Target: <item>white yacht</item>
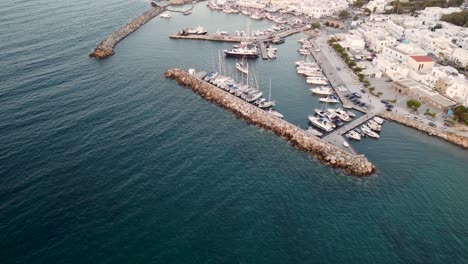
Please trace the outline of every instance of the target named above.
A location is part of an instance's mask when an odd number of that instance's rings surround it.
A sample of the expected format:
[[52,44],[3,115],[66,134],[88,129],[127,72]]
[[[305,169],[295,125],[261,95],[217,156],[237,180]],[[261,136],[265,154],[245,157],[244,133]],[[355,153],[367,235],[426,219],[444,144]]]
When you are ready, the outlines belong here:
[[381,118],[376,116],[373,118],[374,121],[381,125],[384,123],[384,119]]
[[348,116],[353,117],[357,116],[356,115],[355,113],[351,111],[347,111]]
[[274,59],[277,58],[277,48],[272,47],[268,47],[270,48],[267,48],[267,55],[270,59]]
[[364,133],[370,137],[375,138],[380,138],[379,134],[378,134],[370,129],[368,126],[364,125],[363,126],[362,124],[361,129],[363,132]]
[[319,117],[311,116],[309,116],[309,121],[315,126],[327,132],[331,132],[333,129],[333,124],[327,119]]
[[328,86],[318,86],[320,87],[310,88],[310,91],[315,94],[322,95],[331,95],[333,92],[332,88]]
[[160,15],[162,19],[163,18],[171,18],[171,14],[168,12],[166,12]]
[[299,53],[302,55],[306,55],[310,54],[310,50],[308,49],[301,48],[300,50],[299,48]]
[[319,100],[320,102],[329,103],[339,103],[339,101],[337,97],[333,95],[330,95],[325,98],[320,98]]
[[333,113],[338,116],[341,120],[347,122],[351,120],[351,119],[347,112],[340,108],[336,109],[328,108],[327,111]]
[[308,77],[307,79],[307,83],[311,84],[324,85],[328,84],[328,81],[326,77]]
[[345,135],[347,138],[352,139],[359,141],[361,140],[361,135],[355,131],[353,130],[350,131],[346,134]]
[[367,126],[373,130],[377,132],[381,131],[381,125],[377,124],[375,121],[371,120],[370,119],[367,123]]

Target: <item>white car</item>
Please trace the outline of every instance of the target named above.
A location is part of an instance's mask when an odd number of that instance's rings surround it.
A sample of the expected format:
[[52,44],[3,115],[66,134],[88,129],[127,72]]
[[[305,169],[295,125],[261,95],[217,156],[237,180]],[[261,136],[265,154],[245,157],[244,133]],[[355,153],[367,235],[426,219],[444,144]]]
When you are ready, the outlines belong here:
[[313,51],[317,52],[320,52],[320,49],[316,49]]

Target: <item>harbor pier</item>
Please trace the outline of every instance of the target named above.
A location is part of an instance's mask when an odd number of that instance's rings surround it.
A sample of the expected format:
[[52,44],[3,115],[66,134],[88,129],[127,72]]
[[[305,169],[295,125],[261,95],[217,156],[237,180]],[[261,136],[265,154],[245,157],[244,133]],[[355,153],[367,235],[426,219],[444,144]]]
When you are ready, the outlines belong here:
[[142,26],[165,10],[165,8],[156,6],[151,8],[150,10],[139,16],[134,19],[110,35],[98,44],[94,50],[88,55],[94,58],[101,59],[106,58],[114,54],[114,48],[118,43],[129,35],[137,30]]
[[194,91],[207,100],[215,103],[230,111],[248,122],[265,129],[271,131],[285,139],[298,149],[310,153],[314,154],[316,158],[325,164],[335,168],[341,169],[348,174],[358,176],[364,176],[372,174],[375,170],[374,165],[363,155],[355,155],[331,144],[286,121],[275,116],[221,89],[193,76],[186,71],[176,68],[171,68],[164,73],[166,77],[177,81],[180,85],[189,87]]

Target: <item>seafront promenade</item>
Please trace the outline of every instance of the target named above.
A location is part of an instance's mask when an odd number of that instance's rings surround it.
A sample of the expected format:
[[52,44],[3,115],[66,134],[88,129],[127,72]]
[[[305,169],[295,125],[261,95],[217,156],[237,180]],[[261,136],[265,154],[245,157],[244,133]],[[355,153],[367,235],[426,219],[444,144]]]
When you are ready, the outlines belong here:
[[197,78],[185,71],[177,68],[173,68],[166,71],[165,77],[176,80],[180,85],[189,87],[207,100],[215,103],[232,112],[246,121],[255,125],[271,131],[287,140],[298,149],[315,154],[316,158],[325,164],[342,170],[349,174],[357,176],[364,176],[372,174],[375,170],[375,166],[362,155],[355,155],[312,135],[304,130],[257,107],[231,94]]
[[114,54],[114,48],[118,43],[129,35],[137,30],[153,18],[161,13],[166,9],[163,7],[152,7],[150,10],[139,16],[134,19],[110,35],[98,44],[94,50],[94,51],[89,54],[89,56],[94,58],[101,59],[106,58]]

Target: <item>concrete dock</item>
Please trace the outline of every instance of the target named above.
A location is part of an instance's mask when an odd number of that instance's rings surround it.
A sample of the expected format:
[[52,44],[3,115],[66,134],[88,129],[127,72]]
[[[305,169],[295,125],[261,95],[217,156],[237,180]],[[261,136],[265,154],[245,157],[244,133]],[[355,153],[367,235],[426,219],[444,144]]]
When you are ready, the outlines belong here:
[[374,165],[366,159],[364,155],[354,155],[319,138],[312,135],[306,131],[255,106],[221,89],[191,75],[186,71],[174,68],[166,71],[164,76],[175,80],[181,85],[189,87],[194,91],[207,100],[215,103],[232,112],[248,122],[265,129],[271,131],[285,139],[298,149],[314,154],[316,158],[325,164],[332,167],[341,169],[348,174],[359,176],[365,176],[371,174],[375,171]]
[[261,51],[261,56],[263,60],[267,60],[268,58],[268,56],[266,48],[265,42],[261,41],[259,43],[260,53]]

